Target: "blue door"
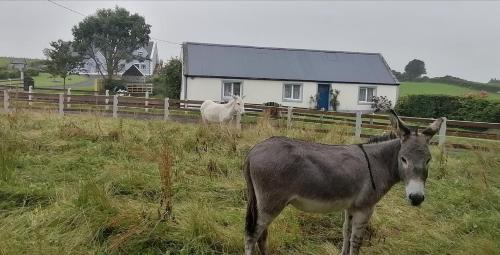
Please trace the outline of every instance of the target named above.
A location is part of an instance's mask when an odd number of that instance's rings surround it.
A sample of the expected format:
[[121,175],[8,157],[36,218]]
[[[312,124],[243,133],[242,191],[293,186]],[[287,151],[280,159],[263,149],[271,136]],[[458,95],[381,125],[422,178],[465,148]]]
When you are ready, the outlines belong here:
[[329,109],[330,89],[330,84],[318,84],[318,89],[317,108],[320,109],[327,110]]

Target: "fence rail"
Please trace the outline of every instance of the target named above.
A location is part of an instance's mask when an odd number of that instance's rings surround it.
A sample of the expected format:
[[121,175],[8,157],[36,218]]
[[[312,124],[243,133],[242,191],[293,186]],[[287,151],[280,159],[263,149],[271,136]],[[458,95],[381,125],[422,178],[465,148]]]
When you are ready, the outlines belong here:
[[[180,110],[187,112],[197,112],[203,101],[187,100],[149,98],[149,93],[145,93],[145,97],[111,96],[108,92],[104,95],[73,95],[69,90],[65,93],[56,94],[35,92],[31,89],[27,92],[23,91],[9,91],[0,87],[0,100],[3,104],[3,110],[8,111],[15,108],[52,109],[58,110],[61,116],[67,111],[92,111],[96,110],[109,113],[115,118],[124,113],[143,114],[157,117],[162,115],[164,120],[170,119],[171,111]],[[355,136],[360,137],[368,135],[370,130],[387,130],[389,121],[387,115],[353,113],[321,111],[301,108],[267,106],[254,104],[245,104],[245,109],[250,117],[262,117],[262,112],[273,110],[279,118],[286,119],[287,127],[293,127],[295,122],[308,123],[335,124],[339,123],[353,127]],[[439,137],[439,143],[443,145],[446,136],[500,140],[500,123],[472,122],[468,121],[446,120],[442,125]],[[404,117],[400,117],[411,126],[425,125],[434,121],[434,119],[426,118]]]

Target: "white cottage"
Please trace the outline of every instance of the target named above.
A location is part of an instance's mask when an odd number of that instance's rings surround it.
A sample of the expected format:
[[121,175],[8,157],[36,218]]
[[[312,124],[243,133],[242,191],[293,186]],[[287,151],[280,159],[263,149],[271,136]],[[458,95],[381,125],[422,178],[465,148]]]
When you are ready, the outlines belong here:
[[358,111],[371,112],[371,102],[373,96],[385,96],[395,104],[398,97],[399,84],[381,54],[371,53],[294,49],[242,46],[185,42],[182,47],[183,69],[183,75],[181,91],[181,99],[225,101],[233,94],[244,95],[246,103],[262,104],[268,102],[274,102],[287,106],[306,108],[331,109],[330,101],[331,91],[336,89],[340,91],[338,99],[338,111]]

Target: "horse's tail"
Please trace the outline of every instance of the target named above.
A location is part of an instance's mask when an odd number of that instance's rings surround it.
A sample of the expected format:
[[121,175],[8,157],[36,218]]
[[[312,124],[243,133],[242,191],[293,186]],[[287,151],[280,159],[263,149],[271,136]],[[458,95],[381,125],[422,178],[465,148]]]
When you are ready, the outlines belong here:
[[257,222],[258,213],[257,210],[257,204],[254,187],[253,188],[253,183],[250,172],[250,163],[248,157],[245,162],[244,169],[245,178],[247,183],[247,210],[246,217],[245,230],[248,235],[254,235]]

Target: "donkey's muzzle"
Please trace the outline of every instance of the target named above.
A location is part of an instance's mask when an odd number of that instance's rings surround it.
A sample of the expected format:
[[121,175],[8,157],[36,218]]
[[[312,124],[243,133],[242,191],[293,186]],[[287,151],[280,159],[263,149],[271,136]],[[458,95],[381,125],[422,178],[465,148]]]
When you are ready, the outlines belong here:
[[410,194],[409,197],[410,200],[412,205],[414,206],[418,206],[419,205],[423,202],[425,198],[424,195],[420,194]]

